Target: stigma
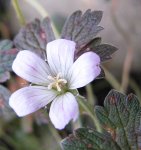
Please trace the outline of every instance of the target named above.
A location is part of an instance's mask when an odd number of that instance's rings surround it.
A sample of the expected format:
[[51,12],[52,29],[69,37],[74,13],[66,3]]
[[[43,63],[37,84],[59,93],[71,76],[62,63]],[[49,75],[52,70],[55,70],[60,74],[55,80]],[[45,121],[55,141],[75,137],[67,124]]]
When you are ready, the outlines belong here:
[[48,84],[48,89],[55,89],[59,92],[61,92],[63,87],[66,85],[67,81],[68,80],[63,79],[61,73],[58,73],[57,76],[53,77],[54,76],[48,76],[48,78],[50,81],[49,86]]

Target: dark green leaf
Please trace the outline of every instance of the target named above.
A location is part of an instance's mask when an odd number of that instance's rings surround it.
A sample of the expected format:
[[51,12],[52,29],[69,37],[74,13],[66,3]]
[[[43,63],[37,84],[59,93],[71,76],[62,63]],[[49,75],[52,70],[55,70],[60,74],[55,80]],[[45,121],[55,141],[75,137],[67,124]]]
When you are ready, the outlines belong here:
[[102,40],[101,37],[97,37],[92,40],[81,49],[81,51],[78,51],[78,55],[80,53],[84,53],[87,49],[87,51],[92,49],[97,46],[100,45]]
[[134,94],[130,94],[127,96],[121,93],[114,90],[111,90],[105,99],[104,103],[104,107],[98,106],[95,107],[96,114],[104,130],[103,133],[98,133],[97,131],[86,128],[77,129],[74,133],[62,141],[62,148],[65,150],[140,150],[141,148],[141,108],[139,102],[137,98]]
[[[101,44],[101,38],[99,37],[94,38],[100,30],[104,29],[100,26],[97,25],[100,23],[102,16],[102,11],[95,11],[87,10],[83,15],[81,11],[77,11],[72,14],[67,20],[63,28],[61,38],[62,38],[74,41],[76,42],[76,49],[75,56],[75,60],[81,55],[86,52],[91,51],[93,51],[99,55],[101,59],[101,62],[111,59],[111,55],[118,49],[116,47],[106,44]],[[102,69],[100,76],[99,74],[98,78],[103,78],[104,76],[104,71]]]
[[[94,39],[84,47],[83,48],[83,49],[76,54],[75,60],[81,55],[86,52],[91,51],[92,51],[98,54],[101,60],[101,62],[103,62],[112,58],[111,56],[117,49],[116,47],[106,44],[101,44],[100,46],[101,40],[101,38],[96,38]],[[103,78],[105,75],[104,71],[101,67],[101,72],[99,76],[98,75],[97,79]]]
[[45,53],[47,43],[55,39],[54,33],[53,33],[50,22],[49,18],[45,18],[42,22],[38,19],[36,19],[32,22],[28,24],[20,30],[16,37],[15,36],[14,42],[15,46],[20,50],[30,50],[36,53],[42,57],[43,58],[47,57],[46,56]]
[[109,134],[104,134],[104,133],[102,134],[97,132],[97,131],[87,128],[81,128],[74,131],[73,135],[71,135],[62,141],[62,149],[65,150],[120,150],[119,146],[114,142]]
[[102,38],[98,37],[96,38],[95,38],[82,48],[80,51],[76,52],[75,59],[75,60],[84,53],[90,50],[95,49],[93,48],[101,44],[101,39]]
[[118,49],[116,47],[106,44],[103,44],[95,46],[92,50],[91,48],[91,50],[98,54],[100,56],[101,60],[101,62],[111,59],[111,55]]
[[13,111],[9,106],[9,98],[11,94],[9,90],[3,86],[1,84],[0,86],[0,118],[2,118],[7,121],[11,120],[14,116],[14,112]]
[[94,11],[88,10],[83,14],[83,16],[81,11],[77,11],[72,14],[67,20],[63,28],[61,38],[67,39],[70,40],[75,41],[77,44],[76,48],[77,50],[78,51],[85,46],[94,39],[94,38],[97,34],[97,33],[103,29],[101,26],[98,26],[99,22],[100,23],[102,16],[102,11]]
[[141,140],[140,142],[141,136],[140,138],[141,132],[141,110],[139,102],[136,96],[132,94],[131,94],[127,96],[118,92],[114,90],[112,90],[108,95],[105,100],[104,103],[104,108],[99,106],[97,107],[96,108],[96,114],[100,122],[107,131],[109,131],[109,132],[113,138],[117,143],[120,146],[121,150],[137,150],[141,149]]
[[94,38],[89,44],[88,42],[88,47],[91,48],[95,47],[101,44],[102,39],[100,38],[102,37],[98,37]]
[[117,51],[117,48],[111,45],[107,44],[99,44],[101,43],[101,39],[99,38],[95,38],[95,39],[84,47],[83,48],[82,50],[77,53],[77,57],[74,59],[76,59],[81,55],[86,52],[91,51],[92,51],[98,54],[101,60],[101,62],[103,62],[107,60],[111,59],[111,55],[116,51]]
[[13,45],[12,41],[8,40],[2,40],[4,41],[0,41],[0,82],[5,82],[8,78],[9,80],[10,76],[9,71],[12,71],[12,66],[11,68],[14,58],[15,60],[15,58],[17,54],[18,50],[13,48],[12,50]]

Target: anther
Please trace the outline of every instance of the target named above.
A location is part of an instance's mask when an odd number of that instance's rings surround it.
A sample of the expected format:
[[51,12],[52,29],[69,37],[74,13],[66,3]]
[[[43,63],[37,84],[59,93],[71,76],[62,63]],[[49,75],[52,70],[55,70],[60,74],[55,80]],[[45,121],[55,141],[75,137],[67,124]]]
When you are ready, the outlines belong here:
[[48,89],[50,89],[54,88],[58,91],[60,92],[62,87],[67,83],[67,80],[66,80],[62,78],[61,79],[62,75],[61,73],[58,73],[57,76],[53,77],[52,76],[48,76],[48,80],[49,79],[51,83],[48,85]]

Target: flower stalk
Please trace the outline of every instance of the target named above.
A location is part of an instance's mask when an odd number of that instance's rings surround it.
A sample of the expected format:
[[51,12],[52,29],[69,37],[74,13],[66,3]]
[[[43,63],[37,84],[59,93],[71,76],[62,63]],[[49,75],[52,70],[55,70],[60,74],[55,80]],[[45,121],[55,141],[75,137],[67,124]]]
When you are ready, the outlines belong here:
[[87,103],[85,98],[79,95],[77,96],[77,100],[79,104],[89,115],[93,121],[96,127],[96,130],[101,133],[102,131],[101,127],[97,118],[93,110],[89,104]]
[[86,87],[87,97],[89,98],[87,98],[90,105],[94,106],[95,105],[97,101],[92,89],[92,85],[90,84],[89,83]]

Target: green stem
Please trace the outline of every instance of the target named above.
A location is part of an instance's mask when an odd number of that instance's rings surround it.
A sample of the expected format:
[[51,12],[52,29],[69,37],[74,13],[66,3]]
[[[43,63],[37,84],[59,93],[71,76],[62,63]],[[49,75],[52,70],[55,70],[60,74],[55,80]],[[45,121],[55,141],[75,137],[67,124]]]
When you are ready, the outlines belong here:
[[[32,6],[32,7],[36,9],[43,18],[46,17],[50,16],[48,14],[48,13],[43,7],[40,3],[39,1],[35,0],[24,0]],[[56,37],[58,38],[59,37],[59,33],[55,26],[53,22],[51,22],[52,28]]]
[[21,25],[25,25],[26,22],[23,15],[19,6],[18,0],[12,0],[12,4],[14,8],[19,21]]
[[92,86],[93,85],[89,84],[86,86],[87,97],[89,98],[87,98],[90,104],[93,106],[96,104],[96,98],[93,93]]
[[79,104],[89,115],[93,121],[95,125],[98,132],[102,132],[102,130],[98,120],[93,110],[89,104],[87,102],[86,104],[85,98],[79,95],[78,97],[77,95],[77,99]]
[[106,75],[106,79],[114,89],[119,90],[120,88],[120,84],[114,76],[104,67],[103,68],[104,70]]

